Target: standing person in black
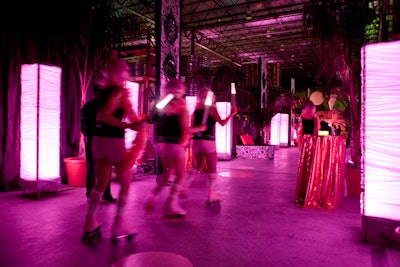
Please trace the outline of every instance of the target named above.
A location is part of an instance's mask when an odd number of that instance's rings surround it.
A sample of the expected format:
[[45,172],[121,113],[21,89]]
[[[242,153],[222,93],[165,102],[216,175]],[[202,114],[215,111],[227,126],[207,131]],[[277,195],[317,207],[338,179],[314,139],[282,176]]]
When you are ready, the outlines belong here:
[[301,122],[299,136],[299,147],[301,151],[303,139],[304,134],[305,135],[313,135],[317,136],[320,129],[320,123],[319,119],[316,114],[316,107],[312,101],[309,99],[306,103],[304,108],[300,116]]
[[[91,149],[92,139],[94,132],[96,121],[97,105],[97,101],[99,97],[100,92],[98,83],[93,88],[94,98],[86,103],[81,110],[81,131],[85,137],[85,150],[87,166],[86,183],[86,197],[89,198],[90,192],[95,184],[94,167],[92,153]],[[109,183],[104,193],[102,198],[104,202],[112,202],[114,203],[118,200],[112,196],[110,187],[110,183]]]
[[[307,191],[311,169],[311,156],[314,152],[316,142],[320,126],[319,118],[316,114],[316,107],[312,101],[308,100],[305,105],[300,117],[301,119],[301,129],[299,137],[301,138],[299,143],[300,151],[298,168],[298,172],[296,182],[296,186],[294,200],[296,204],[300,207],[302,207],[306,198]],[[302,164],[302,162],[308,162],[308,164]]]

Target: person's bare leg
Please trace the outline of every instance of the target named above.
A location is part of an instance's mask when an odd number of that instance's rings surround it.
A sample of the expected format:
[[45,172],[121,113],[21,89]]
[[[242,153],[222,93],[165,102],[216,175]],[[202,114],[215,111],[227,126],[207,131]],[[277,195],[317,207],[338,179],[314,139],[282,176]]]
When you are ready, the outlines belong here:
[[208,153],[205,155],[208,171],[208,188],[207,203],[219,202],[221,198],[216,189],[216,181],[218,177],[217,170],[217,160],[218,160],[216,152]]
[[190,169],[186,175],[185,181],[184,181],[180,195],[182,198],[186,198],[188,195],[188,191],[194,179],[195,175],[197,175],[202,166],[203,162],[204,154],[201,152],[197,153],[194,153],[194,164],[192,168]]
[[148,211],[152,211],[157,201],[157,197],[168,182],[168,181],[172,174],[173,169],[170,166],[170,161],[168,157],[160,157],[161,165],[162,163],[163,172],[162,172],[160,181],[157,184],[157,181],[151,192],[147,198],[145,203],[145,207]]
[[182,186],[185,180],[185,174],[186,176],[185,167],[185,157],[176,158],[171,160],[172,166],[174,166],[176,176],[171,187],[171,190],[164,207],[163,211],[165,216],[186,216],[187,211],[182,208],[178,202],[178,196],[181,191]]
[[128,150],[126,155],[123,160],[121,164],[121,169],[127,170],[132,168],[135,164],[137,159],[142,155],[147,144],[147,139],[148,141],[146,129],[144,126],[142,129],[138,131],[136,136],[132,143],[132,148]]
[[84,232],[88,232],[92,231],[97,228],[100,224],[97,219],[96,215],[99,203],[100,203],[103,194],[110,180],[110,176],[112,165],[106,160],[96,160],[94,163],[94,171],[96,179],[96,182],[94,187],[91,191],[88,202],[88,208],[86,217],[84,225]]
[[126,225],[126,221],[125,217],[127,202],[128,202],[129,192],[132,176],[132,171],[129,169],[124,169],[119,164],[115,166],[115,170],[117,174],[120,185],[120,190],[117,202],[117,208],[112,228],[112,236],[116,237],[116,236],[136,234],[136,231]]

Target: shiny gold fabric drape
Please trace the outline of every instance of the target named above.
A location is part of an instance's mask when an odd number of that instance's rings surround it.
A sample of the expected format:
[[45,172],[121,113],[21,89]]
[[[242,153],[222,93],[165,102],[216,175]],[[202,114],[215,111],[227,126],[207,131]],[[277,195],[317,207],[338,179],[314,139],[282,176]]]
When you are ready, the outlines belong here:
[[345,136],[321,136],[305,135],[303,136],[298,165],[298,171],[296,188],[294,201],[300,206],[307,208],[313,208],[332,209],[340,206],[344,198],[346,142]]

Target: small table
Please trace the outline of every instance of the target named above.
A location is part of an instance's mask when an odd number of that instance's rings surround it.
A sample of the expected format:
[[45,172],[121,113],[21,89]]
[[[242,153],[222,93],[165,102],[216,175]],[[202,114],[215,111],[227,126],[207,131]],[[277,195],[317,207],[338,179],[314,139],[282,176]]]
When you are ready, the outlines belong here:
[[113,264],[112,267],[193,267],[193,264],[186,258],[180,255],[168,252],[154,251],[147,252],[142,252],[129,255],[120,259]]
[[315,208],[332,209],[340,206],[344,198],[345,182],[346,139],[344,135],[338,136],[322,136],[304,135],[300,152],[295,197],[295,201],[300,206],[307,208]]

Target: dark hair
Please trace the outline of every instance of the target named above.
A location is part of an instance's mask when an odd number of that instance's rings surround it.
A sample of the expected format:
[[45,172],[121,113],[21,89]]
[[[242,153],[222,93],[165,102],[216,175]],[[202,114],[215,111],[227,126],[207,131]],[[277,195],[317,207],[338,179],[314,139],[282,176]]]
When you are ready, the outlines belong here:
[[92,90],[93,94],[97,94],[100,90],[100,85],[99,84],[95,84],[92,88]]

